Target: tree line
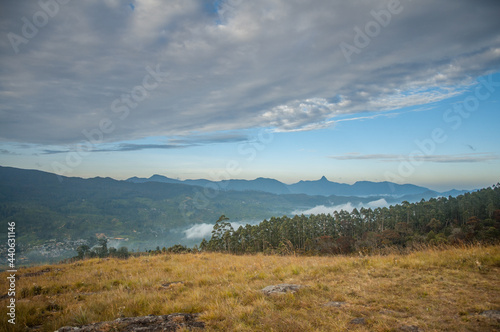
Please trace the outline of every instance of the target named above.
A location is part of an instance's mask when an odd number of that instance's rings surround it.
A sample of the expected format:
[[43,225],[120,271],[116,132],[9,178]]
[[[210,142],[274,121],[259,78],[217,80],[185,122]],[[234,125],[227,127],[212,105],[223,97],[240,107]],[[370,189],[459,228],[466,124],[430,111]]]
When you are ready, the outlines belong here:
[[299,253],[343,254],[357,251],[367,253],[377,249],[392,246],[404,247],[414,244],[469,243],[473,242],[496,243],[500,241],[500,184],[456,197],[443,197],[412,203],[405,201],[400,204],[388,207],[355,209],[351,212],[341,210],[332,214],[302,215],[275,217],[263,221],[257,225],[247,225],[234,229],[226,216],[222,215],[215,223],[210,241],[203,240],[199,246],[199,250],[204,251],[225,252],[238,254],[259,252],[284,254]]
[[145,249],[144,252],[130,252],[127,247],[123,246],[117,249],[113,247],[107,247],[107,239],[102,238],[97,240],[97,244],[93,246],[83,245],[78,246],[76,250],[77,255],[71,258],[70,261],[81,260],[91,258],[108,258],[106,257],[125,259],[129,258],[130,256],[147,255],[171,254],[188,253],[200,252],[195,244],[194,248],[189,248],[183,245],[177,244],[168,248],[164,247],[161,250],[158,245],[155,250],[151,250]]
[[108,248],[107,243],[107,239],[101,238],[95,246],[91,247],[87,245],[83,245],[79,246],[76,250],[78,255],[72,258],[78,260],[89,258],[93,258],[100,257],[98,258],[113,257],[125,259],[128,258],[130,254],[127,247],[121,247],[117,249],[113,247]]

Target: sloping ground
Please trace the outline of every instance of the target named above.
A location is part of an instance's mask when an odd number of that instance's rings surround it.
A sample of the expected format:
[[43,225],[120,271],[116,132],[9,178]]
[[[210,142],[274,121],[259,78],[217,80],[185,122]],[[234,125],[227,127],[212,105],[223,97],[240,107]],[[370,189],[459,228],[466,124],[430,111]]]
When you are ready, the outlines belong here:
[[[54,331],[65,326],[83,326],[115,321],[121,317],[163,316],[175,313],[198,314],[197,321],[205,323],[205,331],[417,331],[500,331],[498,312],[500,308],[500,246],[459,248],[430,249],[405,255],[392,254],[367,257],[336,257],[252,256],[238,256],[218,254],[197,254],[132,257],[127,260],[97,259],[52,266],[42,266],[19,270],[17,280],[16,325],[9,324],[6,319],[0,320],[0,331],[22,331],[29,330]],[[283,284],[301,285],[292,292],[267,295],[262,290],[271,285],[283,286]],[[3,282],[0,287],[0,317],[7,317],[8,286]],[[7,280],[4,272],[0,278]]]

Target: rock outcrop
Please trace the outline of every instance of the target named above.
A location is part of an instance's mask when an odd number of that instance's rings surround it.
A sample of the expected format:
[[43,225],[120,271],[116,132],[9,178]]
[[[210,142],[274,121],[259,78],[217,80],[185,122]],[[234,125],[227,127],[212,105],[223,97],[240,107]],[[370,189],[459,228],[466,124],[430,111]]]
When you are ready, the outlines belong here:
[[496,320],[499,322],[500,322],[500,311],[498,310],[488,310],[483,312],[479,315],[483,316]]
[[264,288],[261,290],[264,294],[268,295],[277,294],[294,293],[298,291],[300,288],[307,287],[303,285],[289,284],[277,284],[279,285],[274,285],[268,286]]
[[133,317],[119,318],[113,321],[95,323],[78,327],[72,327],[66,326],[57,330],[57,332],[84,332],[107,331],[112,331],[133,332],[137,331],[146,332],[169,331],[176,331],[180,328],[199,329],[204,329],[204,322],[196,321],[197,315],[195,314],[176,313],[174,314],[157,316],[153,315],[138,317]]
[[350,324],[365,325],[366,323],[366,319],[361,317],[357,318],[356,318],[350,321]]

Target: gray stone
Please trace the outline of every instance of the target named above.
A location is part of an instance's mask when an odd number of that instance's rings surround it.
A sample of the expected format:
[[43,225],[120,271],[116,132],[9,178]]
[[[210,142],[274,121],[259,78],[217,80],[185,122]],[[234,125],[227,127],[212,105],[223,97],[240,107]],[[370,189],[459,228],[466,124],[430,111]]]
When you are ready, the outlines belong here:
[[483,312],[479,315],[484,316],[492,319],[496,319],[499,323],[500,321],[500,311],[498,310],[488,310]]
[[351,324],[357,324],[362,325],[366,324],[366,322],[365,318],[361,318],[363,317],[359,318],[356,318],[350,321]]
[[262,289],[261,291],[266,295],[277,294],[293,293],[297,292],[300,288],[307,287],[302,285],[288,284],[277,284],[279,285],[274,285],[268,286]]
[[153,315],[138,317],[133,317],[119,318],[113,321],[95,323],[78,327],[65,326],[57,330],[57,332],[84,332],[107,331],[140,332],[176,331],[180,328],[197,328],[204,329],[204,322],[195,321],[198,315],[194,314],[176,313],[174,314],[157,316]]

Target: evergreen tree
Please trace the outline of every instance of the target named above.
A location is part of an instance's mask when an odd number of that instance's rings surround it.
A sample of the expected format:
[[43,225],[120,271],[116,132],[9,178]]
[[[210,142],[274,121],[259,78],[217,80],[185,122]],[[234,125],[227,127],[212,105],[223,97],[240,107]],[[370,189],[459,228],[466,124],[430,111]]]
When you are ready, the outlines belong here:
[[354,250],[365,252],[386,246],[406,246],[416,242],[425,242],[433,244],[481,241],[487,243],[496,243],[500,241],[500,183],[490,188],[452,198],[441,197],[415,203],[403,202],[395,206],[372,209],[368,208],[355,209],[350,213],[343,210],[330,215],[295,216],[291,218],[284,216],[280,218],[274,217],[257,225],[240,227],[235,232],[223,214],[215,224],[210,242],[203,240],[200,246],[201,250],[225,251],[233,253],[250,252],[276,252],[280,253],[293,252],[348,253]]

